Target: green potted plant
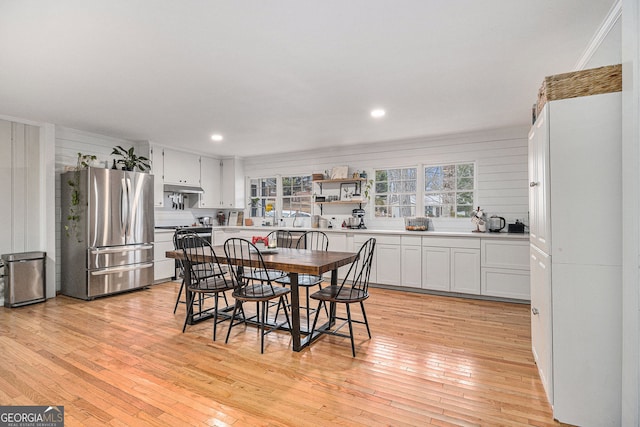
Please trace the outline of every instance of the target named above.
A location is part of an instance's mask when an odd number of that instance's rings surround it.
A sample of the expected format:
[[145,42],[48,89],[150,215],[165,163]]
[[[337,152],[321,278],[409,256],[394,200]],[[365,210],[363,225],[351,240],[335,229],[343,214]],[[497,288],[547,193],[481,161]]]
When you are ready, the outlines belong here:
[[149,160],[148,158],[143,156],[139,156],[134,153],[134,146],[127,150],[120,146],[116,146],[113,150],[111,154],[122,157],[116,160],[116,164],[122,164],[122,170],[129,171],[133,171],[136,167],[142,172],[150,169]]
[[82,237],[77,227],[77,225],[80,219],[81,206],[80,177],[80,171],[88,167],[91,163],[98,158],[94,155],[85,155],[79,152],[77,155],[77,161],[74,170],[73,179],[67,181],[67,183],[71,188],[71,201],[67,216],[67,223],[65,226],[66,235],[70,237],[74,235],[78,242],[82,242]]
[[363,193],[364,197],[366,200],[370,200],[371,190],[371,188],[373,184],[373,180],[371,179],[369,179],[366,183]]

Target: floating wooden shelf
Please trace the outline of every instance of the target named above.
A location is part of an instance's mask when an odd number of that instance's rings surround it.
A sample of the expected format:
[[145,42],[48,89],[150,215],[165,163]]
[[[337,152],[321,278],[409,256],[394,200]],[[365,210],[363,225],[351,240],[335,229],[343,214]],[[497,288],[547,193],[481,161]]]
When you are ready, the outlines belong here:
[[367,181],[367,178],[347,178],[343,179],[331,179],[317,180],[313,180],[314,183],[340,183],[359,182],[363,182]]
[[339,200],[337,201],[332,201],[318,202],[313,202],[320,205],[325,204],[364,204],[367,202],[364,200],[355,200],[347,201],[349,200],[341,201],[343,200]]

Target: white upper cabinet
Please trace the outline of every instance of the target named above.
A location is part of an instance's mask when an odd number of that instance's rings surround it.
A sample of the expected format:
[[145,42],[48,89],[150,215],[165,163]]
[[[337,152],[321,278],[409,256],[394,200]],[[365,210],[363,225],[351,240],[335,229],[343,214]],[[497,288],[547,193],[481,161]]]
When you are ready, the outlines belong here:
[[242,160],[235,158],[222,159],[222,187],[221,191],[222,195],[222,203],[221,207],[235,209],[244,209],[245,205],[245,192],[244,169]]
[[187,185],[200,186],[200,156],[185,152],[171,150],[164,148],[164,182],[170,184]]
[[532,128],[529,134],[529,199],[530,221],[530,242],[545,252],[549,252],[550,225],[549,196],[549,129],[547,125],[548,117],[548,106],[545,106],[535,124]]
[[164,181],[164,159],[163,150],[161,147],[153,146],[150,149],[151,168],[151,172],[154,176],[154,207],[164,207],[164,195],[163,191]]
[[221,208],[221,161],[218,159],[202,157],[200,166],[201,186],[204,191],[204,193],[200,195],[199,204],[200,208]]

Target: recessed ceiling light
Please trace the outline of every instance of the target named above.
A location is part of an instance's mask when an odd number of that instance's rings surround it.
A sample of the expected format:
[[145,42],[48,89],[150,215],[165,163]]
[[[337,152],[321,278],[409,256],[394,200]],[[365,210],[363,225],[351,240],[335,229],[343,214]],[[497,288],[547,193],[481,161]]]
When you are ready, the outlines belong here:
[[380,118],[385,116],[386,115],[386,111],[383,109],[375,109],[371,111],[370,115],[374,118]]
[[216,142],[222,141],[223,140],[223,136],[219,134],[213,134],[211,137],[212,140]]

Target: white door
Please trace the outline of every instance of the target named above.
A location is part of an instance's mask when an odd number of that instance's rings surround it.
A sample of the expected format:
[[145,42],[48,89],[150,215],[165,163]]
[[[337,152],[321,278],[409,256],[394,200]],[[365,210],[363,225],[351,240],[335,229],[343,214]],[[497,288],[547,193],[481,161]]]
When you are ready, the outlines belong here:
[[377,254],[376,273],[377,283],[399,286],[401,283],[401,256],[400,245],[380,244],[376,244],[375,250]]
[[451,248],[451,291],[456,292],[480,295],[481,282],[480,275],[480,249],[456,248]]
[[422,282],[422,269],[421,265],[422,257],[421,246],[408,246],[403,244],[401,248],[401,263],[402,261],[401,276],[402,286],[417,288],[421,288]]
[[422,246],[422,288],[431,290],[446,291],[450,291],[450,248],[434,247]]
[[550,222],[549,224],[550,213],[548,200],[549,196],[549,139],[548,116],[548,104],[543,109],[538,119],[532,128],[529,135],[529,193],[530,227],[530,241],[546,253],[549,253]]
[[204,190],[204,193],[200,195],[199,207],[204,208],[219,208],[221,205],[221,175],[220,160],[206,157],[201,157],[200,172],[201,176],[200,180],[202,189]]
[[532,350],[534,358],[537,364],[541,380],[546,391],[549,402],[553,405],[552,339],[551,270],[550,257],[532,245],[530,249],[531,319],[531,328]]

